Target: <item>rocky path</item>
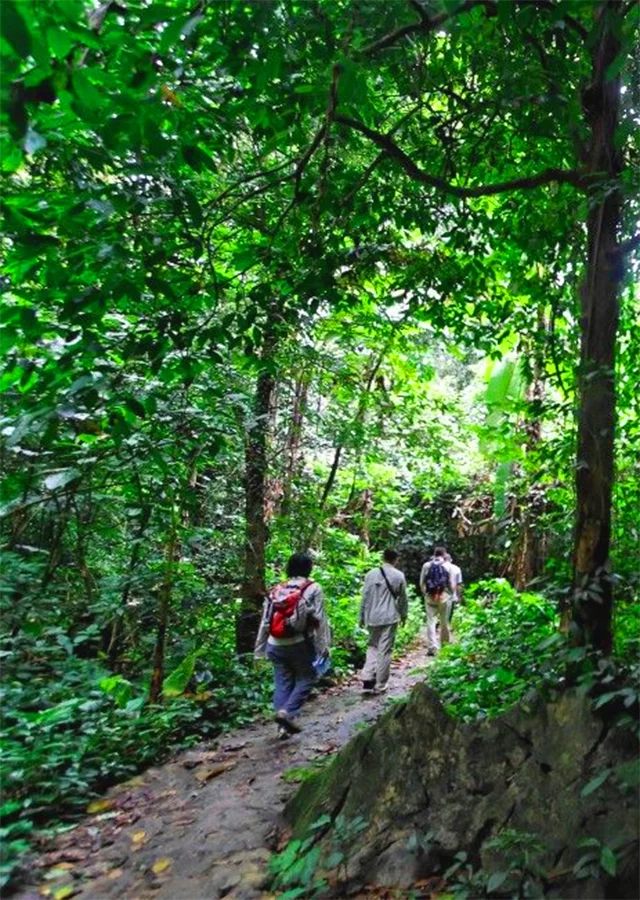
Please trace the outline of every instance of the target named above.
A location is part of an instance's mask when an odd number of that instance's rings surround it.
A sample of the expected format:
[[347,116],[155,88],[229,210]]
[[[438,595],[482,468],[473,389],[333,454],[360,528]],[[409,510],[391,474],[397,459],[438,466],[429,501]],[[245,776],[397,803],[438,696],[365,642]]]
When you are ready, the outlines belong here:
[[401,697],[424,676],[414,669],[427,663],[422,643],[393,665],[389,690],[385,695],[362,698],[358,679],[324,692],[308,703],[300,720],[304,732],[286,741],[277,741],[273,722],[261,722],[232,732],[210,745],[182,753],[164,765],[117,786],[89,807],[91,814],[71,831],[61,835],[33,865],[29,887],[19,894],[20,900],[83,898],[89,900],[108,898],[175,900],[213,900],[222,896],[235,900],[269,896],[265,889],[268,880],[267,863],[282,831],[281,810],[285,801],[296,788],[294,769],[316,765],[347,742],[357,729],[375,720],[393,699]]

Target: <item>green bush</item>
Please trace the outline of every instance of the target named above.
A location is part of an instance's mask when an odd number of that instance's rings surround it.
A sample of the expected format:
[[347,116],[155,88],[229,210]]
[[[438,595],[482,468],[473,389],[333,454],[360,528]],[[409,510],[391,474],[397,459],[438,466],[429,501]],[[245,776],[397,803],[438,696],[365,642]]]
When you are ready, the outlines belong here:
[[541,643],[557,633],[558,617],[554,606],[539,594],[519,593],[503,578],[476,583],[467,593],[465,605],[458,608],[454,621],[458,642],[443,648],[429,672],[428,681],[439,693],[449,712],[459,718],[470,720],[494,715],[509,707],[533,686],[543,679],[557,648],[552,640],[547,648],[540,648]]

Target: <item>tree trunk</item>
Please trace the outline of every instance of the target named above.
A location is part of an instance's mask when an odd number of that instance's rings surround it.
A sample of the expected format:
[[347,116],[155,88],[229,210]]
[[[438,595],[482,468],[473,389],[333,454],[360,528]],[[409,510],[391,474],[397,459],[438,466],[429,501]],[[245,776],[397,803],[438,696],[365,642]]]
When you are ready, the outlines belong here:
[[305,407],[307,398],[308,386],[308,381],[303,377],[295,383],[291,422],[287,438],[285,471],[283,482],[283,491],[281,509],[283,514],[289,514],[294,479],[297,472],[300,460],[300,450]]
[[121,597],[120,606],[113,620],[106,650],[109,668],[115,672],[119,671],[119,659],[122,643],[122,627],[131,590],[133,580],[140,558],[143,539],[151,518],[151,506],[143,503],[139,525],[133,540],[133,545]]
[[573,627],[577,641],[608,653],[612,646],[612,587],[609,555],[611,528],[611,507],[614,466],[615,384],[615,349],[619,310],[619,293],[622,274],[622,255],[618,240],[622,204],[619,186],[621,162],[615,139],[620,102],[619,78],[607,78],[607,71],[620,50],[618,19],[620,8],[618,0],[601,4],[597,11],[601,35],[592,50],[592,82],[583,94],[583,105],[590,132],[586,165],[594,181],[590,193],[587,223],[588,257],[585,280],[581,296],[582,330],[576,487],[577,491],[577,517],[574,548],[574,585],[575,593]]
[[171,596],[173,586],[174,570],[177,536],[174,521],[171,528],[166,547],[166,562],[163,582],[160,588],[157,619],[156,641],[153,654],[152,674],[149,697],[149,702],[153,704],[161,702],[164,671],[166,635],[169,621]]
[[265,590],[265,550],[267,538],[267,530],[265,514],[267,467],[267,449],[270,415],[276,382],[273,373],[264,367],[258,376],[254,407],[254,420],[247,436],[245,451],[245,501],[246,531],[244,575],[241,590],[241,608],[236,620],[236,650],[239,654],[252,652],[258,627]]

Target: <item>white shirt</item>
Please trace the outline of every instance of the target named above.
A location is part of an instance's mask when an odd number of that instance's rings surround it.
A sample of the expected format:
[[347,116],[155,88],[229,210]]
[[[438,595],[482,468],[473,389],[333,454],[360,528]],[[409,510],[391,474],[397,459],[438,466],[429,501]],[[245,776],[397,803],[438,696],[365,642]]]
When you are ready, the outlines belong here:
[[451,562],[449,564],[450,568],[451,580],[454,591],[452,596],[454,600],[458,597],[457,587],[463,583],[463,579],[462,574],[460,567]]

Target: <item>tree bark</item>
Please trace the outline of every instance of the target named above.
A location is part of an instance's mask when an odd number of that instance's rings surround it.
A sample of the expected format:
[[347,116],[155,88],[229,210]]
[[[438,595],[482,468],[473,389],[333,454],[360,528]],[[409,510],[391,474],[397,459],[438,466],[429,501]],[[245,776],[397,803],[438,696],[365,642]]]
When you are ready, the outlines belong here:
[[[244,556],[244,574],[241,589],[241,607],[236,620],[236,651],[240,654],[252,652],[255,640],[265,591],[265,551],[267,539],[267,530],[265,513],[266,501],[267,455],[270,414],[276,383],[275,377],[268,368],[264,367],[258,376],[254,405],[254,420],[247,436],[245,448],[245,499],[246,533]],[[264,354],[268,359],[270,354]]]
[[142,511],[138,527],[133,540],[133,545],[121,597],[120,606],[113,620],[107,648],[108,665],[111,671],[117,672],[119,668],[119,658],[122,645],[122,627],[132,586],[133,578],[140,559],[143,539],[151,518],[152,507],[148,504],[142,503]]
[[588,256],[585,281],[581,294],[582,334],[579,397],[578,444],[576,477],[577,511],[574,550],[574,594],[573,629],[576,640],[607,653],[612,649],[612,586],[609,553],[610,548],[612,489],[614,473],[615,383],[615,350],[619,311],[619,294],[622,277],[622,254],[619,242],[622,203],[619,181],[622,166],[615,139],[620,103],[620,79],[608,77],[607,71],[620,51],[619,25],[620,1],[612,0],[601,4],[596,12],[600,33],[592,51],[592,82],[583,94],[583,105],[590,134],[587,150],[587,168],[597,181],[591,189],[587,227]]
[[164,676],[164,671],[166,636],[170,614],[170,607],[174,576],[174,568],[177,538],[175,521],[171,527],[166,546],[166,561],[164,577],[159,593],[156,639],[153,655],[152,674],[149,697],[149,702],[153,704],[161,702]]
[[295,384],[290,427],[287,437],[285,470],[283,482],[283,489],[281,509],[283,514],[289,513],[293,484],[300,460],[300,450],[304,417],[304,412],[306,405],[308,386],[307,378],[301,377]]

